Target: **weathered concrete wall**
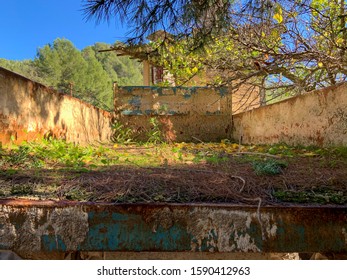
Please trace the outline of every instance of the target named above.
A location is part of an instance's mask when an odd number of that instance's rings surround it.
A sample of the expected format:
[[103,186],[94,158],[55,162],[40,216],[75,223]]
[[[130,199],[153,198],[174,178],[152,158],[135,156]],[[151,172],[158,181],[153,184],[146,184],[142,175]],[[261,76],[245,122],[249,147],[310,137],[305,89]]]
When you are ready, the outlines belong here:
[[284,101],[242,113],[233,116],[233,138],[238,141],[242,135],[242,143],[265,144],[269,144],[283,142],[292,145],[315,145],[320,146],[347,145],[347,84],[343,84],[312,92],[285,100]]
[[237,114],[243,112],[248,111],[252,109],[257,108],[261,106],[261,98],[259,90],[259,88],[253,86],[247,85],[242,85],[237,91],[233,91],[232,96],[232,114]]
[[23,256],[28,256],[36,252],[106,251],[123,252],[215,252],[223,253],[240,252],[258,253],[265,252],[316,252],[347,253],[347,212],[345,207],[334,208],[318,207],[261,207],[259,214],[256,206],[200,205],[164,204],[159,205],[139,204],[107,204],[37,201],[0,200],[0,250],[11,250]]
[[192,141],[194,136],[204,141],[216,141],[226,138],[230,138],[231,132],[231,96],[227,89],[223,88],[219,89],[215,89],[196,87],[186,88],[174,87],[170,88],[150,87],[120,87],[115,89],[115,108],[120,121],[135,130],[140,132],[139,139],[146,139],[146,131],[150,130],[149,119],[154,116],[160,121],[160,126],[163,134],[168,141]]
[[215,89],[203,87],[191,87],[187,88],[181,87],[175,87],[165,88],[161,87],[129,86],[127,87],[117,87],[115,95],[115,106],[116,110],[121,111],[123,115],[153,115],[164,114],[168,115],[183,114],[216,115],[229,114],[231,106],[230,94],[227,88],[223,88]]
[[73,97],[61,94],[46,87],[0,67],[0,142],[5,143],[11,141],[20,142],[24,140],[29,140],[40,139],[45,135],[65,139],[70,142],[81,143],[87,143],[97,141],[109,141],[111,134],[111,114]]

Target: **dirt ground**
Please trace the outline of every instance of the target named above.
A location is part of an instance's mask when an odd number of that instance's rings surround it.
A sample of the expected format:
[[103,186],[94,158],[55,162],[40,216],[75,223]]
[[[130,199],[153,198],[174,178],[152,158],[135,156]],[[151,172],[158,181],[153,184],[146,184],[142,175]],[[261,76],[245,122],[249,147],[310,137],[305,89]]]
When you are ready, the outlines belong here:
[[[0,198],[21,197],[36,199],[47,199],[123,203],[223,203],[257,205],[287,205],[296,204],[319,205],[347,205],[347,163],[346,158],[329,152],[319,153],[307,151],[292,155],[260,153],[244,149],[245,152],[235,152],[231,153],[220,150],[213,152],[209,157],[201,153],[202,149],[197,150],[179,146],[179,151],[188,152],[196,156],[191,160],[171,162],[171,156],[149,148],[144,149],[147,156],[159,158],[160,164],[151,165],[127,164],[116,163],[101,167],[73,169],[61,167],[35,169],[29,168],[5,169],[0,170]],[[123,153],[125,149],[128,154],[144,153],[141,148],[121,148]],[[200,160],[195,160],[198,154]],[[270,172],[267,168],[270,163]]]

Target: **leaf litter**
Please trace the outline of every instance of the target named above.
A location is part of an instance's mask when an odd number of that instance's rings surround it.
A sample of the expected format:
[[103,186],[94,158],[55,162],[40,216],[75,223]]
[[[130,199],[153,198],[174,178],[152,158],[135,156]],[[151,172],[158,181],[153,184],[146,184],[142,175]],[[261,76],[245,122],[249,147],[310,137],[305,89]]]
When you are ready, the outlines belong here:
[[[46,148],[27,144],[29,148],[10,147],[2,149],[0,160],[0,198],[16,198],[45,199],[121,203],[222,203],[252,205],[259,205],[324,204],[347,205],[347,165],[346,154],[343,148],[322,149],[311,147],[289,147],[285,145],[259,146],[242,146],[224,141],[220,143],[184,143],[151,145],[123,145],[81,148],[72,146],[66,147],[61,143],[54,143],[55,147],[51,157],[47,153],[51,145],[45,142]],[[62,151],[69,151],[72,155],[62,157]]]

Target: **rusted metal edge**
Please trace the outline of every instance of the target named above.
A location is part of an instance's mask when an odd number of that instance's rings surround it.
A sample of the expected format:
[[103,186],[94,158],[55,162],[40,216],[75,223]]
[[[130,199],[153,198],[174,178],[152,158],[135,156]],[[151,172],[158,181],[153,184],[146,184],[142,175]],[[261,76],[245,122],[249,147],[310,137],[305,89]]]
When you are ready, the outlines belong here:
[[[46,200],[36,199],[8,198],[0,198],[0,205],[18,206],[16,207],[24,206],[41,207],[39,206],[48,207],[55,207],[78,206],[89,206],[106,207],[135,206],[172,206],[177,207],[181,206],[186,207],[186,206],[195,207],[217,207],[242,208],[246,208],[257,209],[258,207],[253,205],[245,204],[217,203],[167,203],[163,202],[149,203],[142,202],[138,203],[123,203],[101,202],[84,201],[62,200],[44,199]],[[263,206],[260,208],[269,209],[273,208],[277,209],[281,208],[286,209],[347,209],[347,206],[342,205],[328,204],[321,205],[317,204],[289,204],[273,205]]]
[[0,249],[10,250],[18,252],[56,252],[79,251],[123,251],[134,252],[141,251],[174,252],[318,252],[347,253],[347,207],[261,207],[258,212],[258,207],[221,204],[117,204],[52,201],[5,200],[0,200]]

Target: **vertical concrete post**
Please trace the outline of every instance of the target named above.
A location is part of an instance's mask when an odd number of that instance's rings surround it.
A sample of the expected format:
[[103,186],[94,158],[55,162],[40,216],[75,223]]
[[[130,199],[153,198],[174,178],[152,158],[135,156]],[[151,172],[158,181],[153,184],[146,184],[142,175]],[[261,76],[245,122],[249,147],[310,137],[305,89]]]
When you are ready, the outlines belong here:
[[148,60],[144,60],[143,63],[143,80],[144,86],[150,86],[151,79],[149,78],[151,77],[150,72],[150,64]]

